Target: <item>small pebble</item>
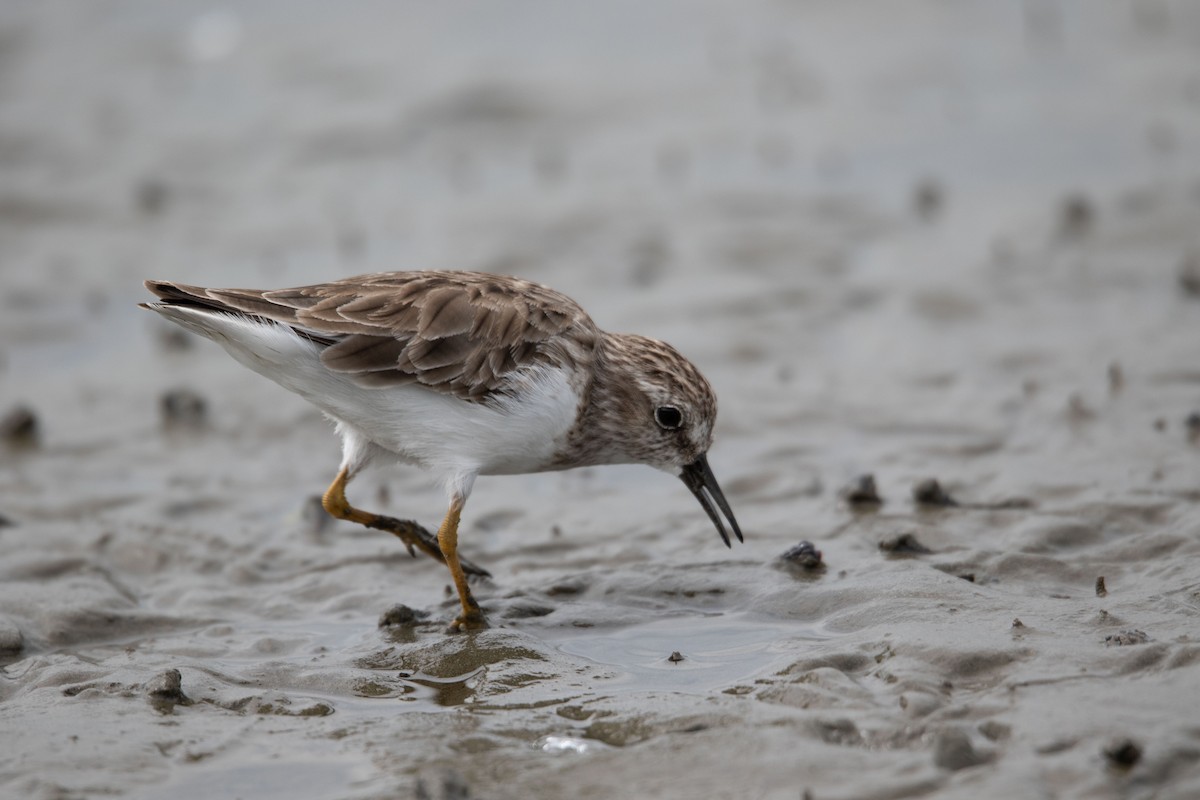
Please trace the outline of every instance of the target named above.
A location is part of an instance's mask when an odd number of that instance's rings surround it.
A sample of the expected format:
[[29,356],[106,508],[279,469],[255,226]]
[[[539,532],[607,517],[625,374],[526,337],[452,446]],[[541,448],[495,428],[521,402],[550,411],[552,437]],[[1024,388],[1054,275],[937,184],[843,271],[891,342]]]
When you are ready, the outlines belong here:
[[170,713],[176,705],[190,705],[194,702],[183,693],[181,675],[179,669],[168,669],[146,684],[145,689],[153,705],[161,712]]
[[1017,629],[1026,628],[1025,624],[1018,618],[1014,618],[1011,624],[1011,628]]
[[529,619],[547,616],[555,610],[554,606],[543,604],[530,599],[513,601],[502,613],[504,618],[514,620]]
[[179,698],[183,696],[182,691],[181,672],[177,669],[169,669],[158,676],[146,685],[147,694],[167,698]]
[[386,627],[412,625],[419,621],[420,615],[410,607],[402,604],[397,604],[387,609],[380,617],[378,623],[378,627]]
[[800,543],[783,553],[779,558],[786,563],[810,570],[823,566],[821,551],[817,550],[811,542],[801,541]]
[[978,753],[973,746],[968,735],[963,731],[957,728],[951,728],[941,732],[936,738],[934,746],[934,761],[935,765],[946,770],[955,771],[980,764],[987,760],[985,756]]
[[1106,746],[1103,751],[1104,756],[1111,766],[1122,769],[1128,769],[1134,766],[1141,758],[1143,754],[1142,747],[1130,739],[1118,739]]
[[947,507],[957,506],[958,502],[946,493],[935,478],[930,478],[921,481],[914,486],[912,493],[915,502],[919,505]]
[[571,596],[580,594],[587,590],[589,585],[588,582],[578,577],[573,577],[560,580],[546,589],[546,594],[551,597],[560,596]]
[[677,663],[682,662],[686,658],[678,651],[673,651],[667,659],[670,663]]
[[878,493],[874,476],[870,474],[863,474],[853,483],[844,489],[841,493],[846,502],[853,506],[876,506],[883,503]]
[[176,389],[165,392],[160,398],[160,414],[163,424],[168,427],[182,427],[199,428],[204,426],[207,421],[207,403],[204,398],[193,391],[188,389]]
[[1029,498],[1017,497],[1008,497],[992,503],[978,504],[974,504],[974,508],[983,508],[995,510],[1032,509],[1035,504],[1033,500]]
[[911,555],[928,554],[933,551],[921,544],[913,533],[905,532],[886,537],[879,542],[879,550],[894,555]]
[[1145,632],[1135,629],[1123,631],[1116,634],[1111,634],[1105,637],[1105,642],[1106,646],[1121,646],[1142,644],[1150,641],[1150,637]]
[[1095,585],[1095,592],[1097,597],[1104,597],[1108,595],[1104,576],[1100,576],[1096,578]]
[[37,444],[39,436],[39,422],[33,411],[25,406],[17,406],[0,418],[0,440],[11,447],[31,447]]

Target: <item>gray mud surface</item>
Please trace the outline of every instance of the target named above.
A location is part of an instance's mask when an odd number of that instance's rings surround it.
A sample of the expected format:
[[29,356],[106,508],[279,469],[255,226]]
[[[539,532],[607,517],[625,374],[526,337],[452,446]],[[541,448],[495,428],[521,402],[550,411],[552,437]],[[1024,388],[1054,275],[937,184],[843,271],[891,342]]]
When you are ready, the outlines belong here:
[[[0,4],[0,797],[18,798],[846,798],[967,797],[1182,798],[1200,796],[1200,8],[1182,0],[983,2],[248,3],[52,2]],[[462,551],[495,575],[475,588],[495,627],[473,636],[441,632],[454,607],[444,567],[408,556],[392,537],[325,519],[313,502],[334,475],[339,447],[328,423],[297,398],[137,308],[143,277],[232,286],[292,286],[371,270],[475,268],[542,280],[579,300],[603,327],[668,339],[706,371],[723,404],[711,461],[748,536],[727,551],[693,498],[673,477],[634,467],[479,480],[463,521]],[[349,491],[359,506],[436,525],[444,498],[412,469],[366,474]],[[777,559],[805,539],[824,555],[824,571]],[[879,503],[854,491],[872,474]]]

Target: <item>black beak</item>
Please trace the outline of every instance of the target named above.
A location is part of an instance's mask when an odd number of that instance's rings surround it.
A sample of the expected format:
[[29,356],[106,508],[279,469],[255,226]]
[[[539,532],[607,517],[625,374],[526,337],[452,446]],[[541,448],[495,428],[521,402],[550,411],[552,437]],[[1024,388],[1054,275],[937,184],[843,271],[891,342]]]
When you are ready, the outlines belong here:
[[732,547],[723,519],[717,514],[717,507],[724,514],[739,542],[744,541],[743,536],[734,515],[721,490],[717,481],[708,464],[706,455],[702,455],[683,468],[680,477],[699,501],[714,524],[727,547]]

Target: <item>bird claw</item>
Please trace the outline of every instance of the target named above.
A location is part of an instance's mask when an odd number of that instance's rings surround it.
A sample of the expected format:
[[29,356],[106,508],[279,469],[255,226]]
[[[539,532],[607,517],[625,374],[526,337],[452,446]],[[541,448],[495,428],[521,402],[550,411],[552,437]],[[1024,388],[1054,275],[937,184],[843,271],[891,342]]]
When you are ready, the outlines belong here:
[[487,629],[490,627],[485,618],[480,610],[475,609],[468,614],[460,614],[450,623],[446,630],[447,633],[460,633]]
[[[417,548],[444,564],[445,560],[435,536],[417,522],[379,515],[367,525],[393,534],[403,542],[409,554],[415,557]],[[465,573],[474,576],[488,578],[492,577],[489,571],[460,556],[459,560]]]
[[474,576],[482,578],[492,578],[491,573],[485,569],[474,564],[460,555],[459,561],[465,573],[469,576]]

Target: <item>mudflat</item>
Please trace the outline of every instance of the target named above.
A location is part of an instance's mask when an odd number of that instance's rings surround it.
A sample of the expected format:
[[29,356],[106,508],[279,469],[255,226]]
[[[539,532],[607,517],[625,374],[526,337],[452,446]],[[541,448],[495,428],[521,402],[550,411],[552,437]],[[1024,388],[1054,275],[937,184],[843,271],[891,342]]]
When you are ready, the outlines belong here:
[[[0,795],[29,798],[606,798],[1194,797],[1200,794],[1200,641],[1200,231],[1200,8],[1184,2],[897,3],[247,4],[128,2],[4,4],[0,17]],[[721,401],[712,462],[747,537],[729,551],[676,478],[633,466],[479,480],[460,534],[462,552],[494,575],[472,585],[494,626],[476,635],[444,634],[457,603],[440,564],[410,557],[392,537],[326,518],[317,499],[338,466],[332,426],[299,399],[136,307],[146,277],[220,286],[288,287],[376,270],[479,269],[539,280],[576,298],[604,328],[667,339],[705,371]],[[416,469],[370,472],[351,485],[352,502],[434,526],[445,499]]]

